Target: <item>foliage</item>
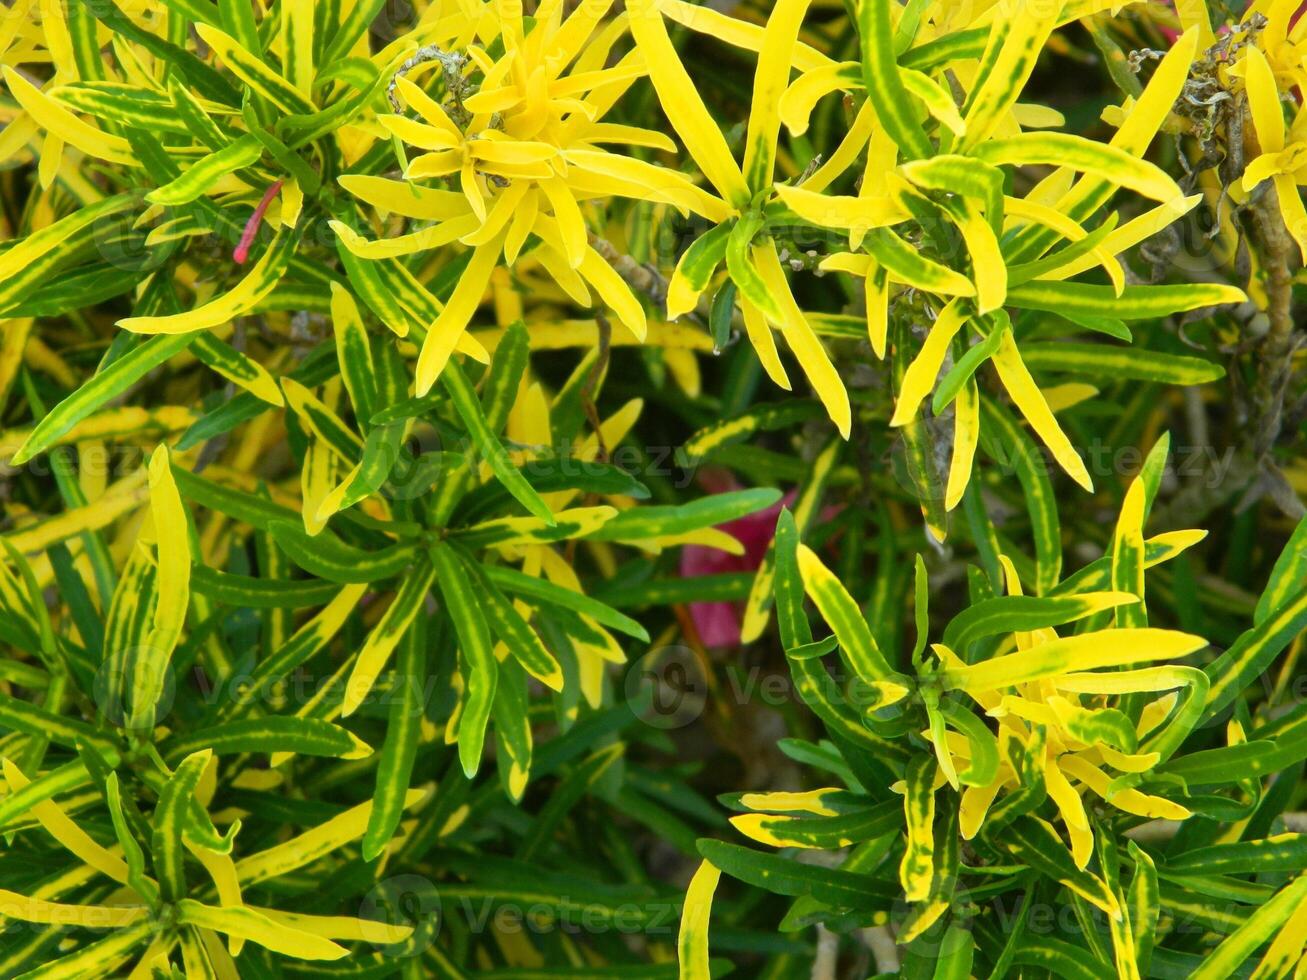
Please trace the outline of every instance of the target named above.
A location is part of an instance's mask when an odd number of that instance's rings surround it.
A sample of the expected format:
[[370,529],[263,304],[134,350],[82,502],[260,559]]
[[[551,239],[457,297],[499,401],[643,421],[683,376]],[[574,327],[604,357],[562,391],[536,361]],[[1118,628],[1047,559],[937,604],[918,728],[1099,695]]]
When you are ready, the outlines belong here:
[[1307,625],[1306,400],[1294,313],[1307,248],[1303,20],[1295,2],[1124,4],[1093,0],[775,0],[722,11],[685,0],[453,0],[449,3],[21,0],[0,12],[0,188],[0,776],[0,975],[31,977],[562,977],[859,976],[1278,977],[1307,971],[1307,820],[1301,812],[1307,729],[1299,654]]

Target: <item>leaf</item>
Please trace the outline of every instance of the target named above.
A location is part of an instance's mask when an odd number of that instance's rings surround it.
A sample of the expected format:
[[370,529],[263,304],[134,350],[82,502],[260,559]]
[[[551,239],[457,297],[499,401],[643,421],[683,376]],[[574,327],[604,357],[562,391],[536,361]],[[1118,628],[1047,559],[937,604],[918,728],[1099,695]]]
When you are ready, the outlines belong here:
[[1148,618],[1144,600],[1145,551],[1143,526],[1145,518],[1147,487],[1143,477],[1132,482],[1127,491],[1113,536],[1111,577],[1114,590],[1138,596],[1139,602],[1132,604],[1123,604],[1114,610],[1114,622],[1119,627],[1142,627],[1147,625]]
[[153,922],[145,921],[112,932],[106,937],[90,943],[67,955],[46,961],[36,969],[20,975],[23,980],[75,980],[83,977],[108,975],[138,947],[145,944],[154,932]]
[[391,690],[386,735],[378,762],[372,809],[362,843],[362,854],[365,861],[375,860],[387,846],[398,828],[406,801],[420,740],[420,727],[425,715],[426,653],[427,635],[424,618],[418,618],[410,627],[399,645],[394,680]]
[[866,0],[858,5],[858,31],[860,39],[863,80],[869,100],[881,125],[904,158],[911,160],[931,156],[932,148],[913,112],[912,104],[905,89],[893,47],[894,31],[891,0]]
[[165,759],[177,759],[206,749],[216,755],[246,753],[294,753],[303,755],[355,759],[369,756],[372,750],[343,728],[315,719],[290,716],[270,716],[260,718],[226,721],[212,728],[200,729],[165,743]]
[[650,79],[665,113],[683,144],[708,180],[727,202],[737,208],[745,208],[749,199],[748,186],[728,147],[719,127],[709,113],[673,47],[657,3],[652,0],[631,0],[627,7],[632,36],[644,56]]
[[890,426],[901,426],[911,422],[935,383],[954,338],[967,322],[969,309],[961,300],[954,300],[938,313],[919,352],[908,367],[898,387],[898,395]]
[[724,222],[715,226],[699,237],[683,252],[677,262],[667,288],[666,313],[668,320],[675,320],[697,308],[700,296],[707,287],[713,274],[725,259],[727,244],[734,227],[734,222]]
[[796,301],[785,277],[774,241],[754,244],[751,251],[752,258],[769,294],[780,302],[782,317],[778,324],[782,335],[842,437],[847,439],[851,429],[851,407],[846,389],[828,354]]
[[315,111],[317,107],[259,58],[226,33],[211,24],[196,24],[195,29],[197,34],[229,70],[254,92],[287,113],[296,114],[307,114]]
[[687,889],[678,937],[678,960],[680,964],[679,977],[683,980],[710,980],[712,974],[709,963],[709,951],[708,934],[713,896],[720,878],[720,871],[706,859],[696,871]]
[[75,760],[50,770],[34,779],[20,790],[11,792],[0,801],[0,827],[6,827],[16,819],[26,814],[36,805],[57,795],[70,792],[84,787],[90,783],[90,777],[82,761]]
[[598,530],[587,535],[590,540],[608,541],[639,540],[650,538],[672,536],[727,523],[774,505],[781,497],[780,491],[770,488],[756,488],[708,495],[686,504],[644,506],[621,511]]
[[1006,29],[996,59],[969,95],[965,117],[966,133],[958,144],[961,152],[976,148],[984,149],[994,141],[990,139],[1013,107],[1031,74],[1061,11],[1061,5],[1025,3],[1017,6],[1004,17]]
[[70,748],[76,748],[78,741],[112,751],[115,745],[115,739],[98,732],[89,724],[72,718],[67,718],[41,706],[28,703],[6,694],[0,694],[0,726],[15,732],[21,732],[40,738],[45,738]]
[[770,190],[773,180],[773,169],[780,124],[780,103],[788,84],[793,55],[802,21],[809,5],[809,0],[778,0],[769,14],[759,55],[745,140],[743,175],[750,192],[754,194]]
[[809,547],[798,545],[797,559],[805,590],[839,640],[840,648],[859,677],[870,683],[896,679],[900,677],[890,666],[879,649],[857,605],[836,577]]
[[192,568],[191,585],[193,591],[216,602],[242,608],[299,608],[320,605],[330,600],[339,590],[337,583],[311,580],[263,579],[223,572],[198,565]]
[[341,374],[357,419],[364,424],[374,424],[373,417],[382,407],[378,402],[376,370],[367,332],[356,303],[350,293],[337,282],[330,285],[333,332]]
[[1293,915],[1307,895],[1307,876],[1300,876],[1280,890],[1272,899],[1251,912],[1245,921],[1207,955],[1191,975],[1196,980],[1212,980],[1233,976],[1246,958],[1272,937],[1281,925]]
[[864,243],[867,250],[894,278],[913,287],[944,296],[973,297],[976,293],[975,286],[963,275],[921,254],[920,250],[910,245],[888,228],[875,228],[870,231]]
[[176,206],[189,203],[207,192],[222,178],[258,161],[263,151],[262,144],[253,136],[247,134],[200,159],[191,165],[175,180],[150,192],[145,198],[152,203],[167,206]]
[[[753,642],[766,626],[773,599],[776,549],[774,539],[770,544],[753,579],[741,623],[741,640],[746,643]],[[822,498],[832,470],[839,458],[841,447],[839,440],[831,440],[815,459],[794,503],[795,521],[804,531],[817,519]]]
[[1222,378],[1225,374],[1223,366],[1199,358],[1142,350],[1136,348],[1126,349],[1096,344],[1058,343],[1029,343],[1023,345],[1022,353],[1027,366],[1036,370],[1060,371],[1115,380],[1135,380],[1184,385],[1202,384]]
[[279,408],[284,405],[283,395],[272,375],[259,363],[209,333],[177,335],[193,340],[188,349],[201,361],[217,373],[248,391],[263,402]]
[[[0,255],[0,281],[12,282],[21,271],[46,256],[55,253],[78,234],[137,205],[140,197],[133,193],[124,193],[101,199],[92,205],[78,209],[71,214],[51,223],[19,240]],[[0,299],[6,302],[13,297],[7,292],[0,289]]]
[[1127,893],[1127,909],[1134,945],[1134,957],[1141,975],[1149,975],[1148,970],[1155,944],[1160,907],[1157,872],[1152,858],[1134,842],[1130,841],[1127,849],[1134,863],[1134,874]]
[[[88,834],[53,800],[42,800],[31,807],[31,814],[43,828],[65,849],[87,866],[115,881],[124,883],[128,880],[129,870],[123,860],[103,847]],[[10,792],[17,792],[31,784],[16,764],[6,758],[3,762],[3,773]]]
[[937,770],[935,759],[928,755],[919,754],[910,761],[906,772],[903,804],[907,843],[899,868],[899,878],[906,901],[920,902],[929,898],[934,874],[934,838],[935,798],[934,781]]
[[897,887],[867,875],[814,866],[721,841],[703,839],[698,842],[699,851],[706,861],[735,878],[773,893],[795,897],[808,895],[831,906],[871,911],[887,910],[898,894]]
[[1225,747],[1191,752],[1171,760],[1159,768],[1160,772],[1182,778],[1190,785],[1225,785],[1276,770],[1281,759],[1276,743],[1268,739],[1233,744]]
[[1123,320],[1150,319],[1214,306],[1244,302],[1247,296],[1236,287],[1221,284],[1203,283],[1180,285],[1131,285],[1118,295],[1111,287],[1077,282],[1031,281],[1012,288],[1008,294],[1008,302],[1017,307],[1050,311],[1064,315],[1080,315],[1110,317]]
[[778,814],[747,814],[731,818],[732,826],[753,840],[775,847],[794,847],[832,849],[883,836],[894,831],[902,820],[902,809],[892,801],[869,808],[863,807],[848,813],[818,816]]
[[364,703],[391,654],[411,629],[416,618],[422,615],[429,592],[437,577],[436,570],[429,561],[420,561],[404,575],[393,600],[369,633],[361,648],[345,686],[344,698],[341,708],[342,716],[349,717]]
[[470,778],[479,769],[486,730],[493,704],[498,670],[491,643],[489,626],[458,558],[449,545],[437,542],[428,550],[446,610],[453,621],[462,656],[460,661],[464,676],[464,702],[458,722],[458,751],[464,773]]
[[120,136],[101,130],[79,118],[29,81],[8,64],[0,68],[9,91],[19,104],[41,128],[65,143],[92,157],[121,166],[134,167],[137,163],[129,143]]
[[1052,590],[1061,578],[1062,548],[1060,523],[1049,474],[1033,442],[1006,409],[981,395],[982,431],[996,432],[999,440],[997,446],[987,446],[987,450],[996,462],[1014,468],[1025,497],[1036,556],[1035,579],[1035,592],[1042,595]]
[[[628,496],[641,501],[649,497],[649,489],[621,469],[608,464],[568,457],[546,457],[529,460],[517,468],[526,481],[539,493],[575,490],[606,496]],[[451,521],[460,524],[483,521],[503,512],[512,510],[512,497],[499,482],[488,482],[466,494],[459,502]]]
[[580,592],[565,588],[543,578],[526,574],[502,565],[482,565],[482,571],[493,584],[508,593],[522,596],[590,617],[598,623],[645,642],[649,641],[649,635],[639,623],[610,607]]
[[561,668],[557,660],[513,603],[507,600],[486,574],[482,565],[466,553],[460,553],[460,557],[480,591],[494,626],[494,631],[521,667],[551,690],[562,691],[564,679]]
[[1256,840],[1217,844],[1196,848],[1166,859],[1161,872],[1165,876],[1199,873],[1217,875],[1231,874],[1240,875],[1280,871],[1299,872],[1307,869],[1307,834],[1285,833]]
[[151,626],[130,663],[130,672],[125,681],[128,698],[128,725],[136,730],[152,728],[156,705],[162,693],[168,664],[184,627],[189,602],[191,559],[188,522],[174,478],[167,449],[161,444],[152,455],[149,465],[150,498],[157,552],[157,573],[154,581],[156,594]]
[[1093,492],[1093,483],[1083,462],[1056,420],[1042,392],[1032,378],[1011,335],[1004,332],[991,359],[1002,383],[1018,409],[1052,453],[1058,464],[1086,491]]
[[[800,699],[812,709],[829,729],[854,745],[870,748],[889,758],[903,758],[907,755],[899,746],[873,735],[854,711],[833,688],[825,668],[806,658],[793,658],[786,655]],[[782,644],[786,651],[803,648],[812,642],[812,635],[803,609],[804,583],[798,564],[798,531],[794,515],[783,508],[778,518],[775,541],[776,566],[775,587],[775,605],[778,627]]]
[[756,235],[762,230],[764,223],[763,217],[755,212],[744,216],[733,225],[726,240],[724,255],[731,280],[740,294],[769,320],[775,323],[783,323],[785,316],[781,309],[780,300],[769,289],[751,258],[751,246]]
[[1176,631],[1148,628],[1102,630],[1094,633],[1048,640],[1022,651],[994,658],[982,663],[943,670],[941,680],[946,688],[977,693],[996,690],[1059,674],[1150,661],[1178,659],[1207,645],[1202,638]]
[[[368,825],[373,803],[369,800],[334,816],[304,832],[283,842],[241,858],[236,864],[238,876],[244,888],[251,888],[260,883],[309,865],[324,856],[338,850],[363,835]],[[411,808],[427,794],[419,790],[409,790],[405,800],[405,808]]]
[[1036,164],[1070,168],[1106,179],[1158,201],[1168,201],[1181,196],[1180,189],[1168,175],[1155,165],[1110,144],[1105,145],[1077,135],[1047,132],[1028,132],[1012,137],[990,140],[977,146],[972,152],[979,159],[994,166],[1009,165],[1026,166]]
[[1050,826],[1044,821],[1030,817],[1019,817],[1007,825],[1004,832],[996,842],[1002,849],[1008,851],[1042,874],[1060,883],[1114,918],[1123,915],[1118,900],[1098,877],[1076,866],[1068,852]]
[[1297,525],[1272,568],[1266,587],[1259,598],[1254,615],[1254,627],[1264,622],[1296,592],[1307,584],[1307,518],[1303,518]]
[[212,930],[256,943],[272,951],[304,960],[336,960],[349,954],[347,949],[329,940],[273,920],[248,906],[236,907],[213,907],[185,897],[177,902],[178,922]]
[[148,910],[141,906],[112,907],[108,906],[92,906],[56,903],[28,897],[6,890],[0,890],[0,914],[24,922],[69,926],[74,925],[84,925],[92,927],[120,929],[148,917]]
[[151,846],[154,869],[159,881],[163,901],[176,902],[187,893],[182,835],[189,808],[202,775],[213,755],[207,749],[188,755],[164,785],[153,819]]
[[271,689],[321,650],[343,627],[367,589],[363,583],[338,588],[325,607],[305,623],[269,655],[260,660],[256,666],[234,686],[229,684],[226,696],[221,702],[220,715],[224,718],[239,717],[268,695]]
[[554,517],[545,503],[511,463],[508,455],[488,425],[480,404],[459,365],[450,361],[441,376],[443,385],[448,392],[452,403],[467,429],[479,456],[490,466],[496,477],[525,509],[548,525],[554,525]]
[[1307,587],[1294,594],[1269,616],[1246,631],[1224,652],[1204,668],[1211,682],[1202,720],[1207,720],[1215,716],[1234,701],[1250,684],[1268,668],[1278,654],[1307,627]]
[[1013,595],[991,598],[972,604],[949,622],[942,635],[942,642],[951,649],[964,650],[973,643],[985,637],[1013,632],[1031,632],[1080,620],[1102,610],[1121,607],[1138,601],[1136,596],[1125,592],[1111,591],[1052,597]]
[[128,317],[118,321],[118,327],[141,334],[178,334],[216,327],[254,308],[280,281],[298,244],[299,231],[282,227],[277,232],[264,254],[239,283],[213,300],[187,312],[157,316]]
[[267,529],[292,561],[315,576],[342,583],[366,583],[391,577],[404,571],[415,561],[418,553],[417,545],[409,540],[366,551],[347,544],[326,530],[310,538],[301,525],[278,520],[268,522]]

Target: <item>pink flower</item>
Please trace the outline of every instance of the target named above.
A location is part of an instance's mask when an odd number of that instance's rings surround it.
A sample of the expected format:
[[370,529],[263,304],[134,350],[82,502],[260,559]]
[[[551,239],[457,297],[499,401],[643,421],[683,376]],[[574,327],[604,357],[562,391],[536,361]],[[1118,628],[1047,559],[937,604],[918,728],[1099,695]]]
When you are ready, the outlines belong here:
[[271,203],[283,185],[283,181],[278,179],[269,186],[245,226],[241,237],[233,255],[234,261],[239,265],[245,262],[261,221]]
[[[736,538],[744,546],[743,554],[735,555],[702,545],[687,545],[682,549],[680,571],[682,577],[691,578],[707,575],[756,571],[760,566],[773,539],[777,519],[782,507],[791,504],[797,493],[792,491],[775,505],[726,523],[719,528]],[[698,602],[689,604],[690,615],[704,647],[736,647],[741,641],[741,619],[738,604],[730,602]],[[712,492],[740,489],[739,485],[730,474],[716,471],[706,471],[699,479]]]

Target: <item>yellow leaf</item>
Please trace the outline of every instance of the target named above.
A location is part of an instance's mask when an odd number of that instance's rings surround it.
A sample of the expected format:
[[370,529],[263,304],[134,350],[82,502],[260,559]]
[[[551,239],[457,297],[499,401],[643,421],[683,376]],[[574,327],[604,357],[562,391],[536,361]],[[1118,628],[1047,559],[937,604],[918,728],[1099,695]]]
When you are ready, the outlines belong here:
[[419,396],[424,395],[433,387],[486,293],[492,273],[498,262],[503,244],[503,234],[490,242],[476,247],[471,258],[447,303],[428,330],[420,351],[417,366],[416,390]]
[[664,111],[685,147],[709,181],[729,203],[741,210],[747,206],[750,196],[745,180],[728,147],[718,124],[709,113],[670,40],[656,0],[630,0],[627,4],[631,32],[639,48],[644,54],[650,77]]
[[890,421],[892,427],[907,425],[915,418],[921,403],[931,392],[954,336],[967,320],[968,307],[963,299],[953,299],[937,316],[917,357],[912,361],[902,379],[894,413]]
[[75,925],[93,929],[120,928],[149,917],[149,908],[128,906],[119,907],[76,905],[50,902],[28,897],[6,890],[0,890],[0,917],[6,917],[28,922],[55,925],[65,927]]
[[708,935],[713,896],[720,877],[720,870],[706,860],[700,864],[689,885],[683,906],[678,942],[679,980],[711,980]]
[[952,510],[960,501],[969,481],[979,436],[980,422],[980,400],[973,378],[960,389],[954,403],[955,418],[953,450],[946,488],[945,501],[945,510]]
[[1019,410],[1052,453],[1060,466],[1085,490],[1093,492],[1092,481],[1083,462],[1056,420],[1046,401],[1022,360],[1010,333],[1005,333],[991,359],[1002,382]]
[[276,287],[295,249],[296,239],[292,231],[283,227],[279,230],[265,253],[237,285],[210,302],[187,312],[160,316],[129,317],[118,321],[118,327],[141,334],[174,334],[215,327],[228,322],[251,309]]
[[767,240],[752,246],[752,257],[769,293],[779,302],[784,319],[777,325],[840,434],[847,439],[851,428],[851,411],[847,392],[827,353],[795,301],[781,266],[774,242]]
[[11,93],[37,124],[69,145],[95,158],[130,167],[138,166],[129,143],[121,137],[104,132],[84,121],[34,86],[16,70],[5,64],[0,69]]
[[780,359],[770,326],[761,312],[744,297],[738,297],[747,335],[764,369],[773,382],[786,391],[793,389],[785,369]]
[[[57,842],[88,866],[120,883],[127,883],[128,869],[125,862],[93,839],[67,815],[59,804],[47,798],[34,805],[28,811]],[[15,762],[5,757],[2,761],[4,775],[10,795],[30,784]],[[0,907],[0,915],[10,915],[8,911]],[[126,924],[131,918],[121,922],[104,924]],[[25,921],[40,921],[32,918]]]

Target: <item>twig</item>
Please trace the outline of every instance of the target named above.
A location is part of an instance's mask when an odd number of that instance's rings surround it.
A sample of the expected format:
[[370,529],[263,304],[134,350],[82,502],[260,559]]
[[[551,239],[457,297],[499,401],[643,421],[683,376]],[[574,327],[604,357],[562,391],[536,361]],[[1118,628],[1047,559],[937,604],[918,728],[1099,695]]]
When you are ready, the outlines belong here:
[[656,305],[665,306],[668,282],[652,265],[639,262],[631,256],[621,252],[609,241],[590,232],[588,236],[589,243],[614,269],[631,287],[647,295]]
[[825,927],[825,925],[818,923],[816,949],[810,976],[814,980],[834,980],[838,961],[839,941],[838,935]]
[[440,64],[446,87],[456,106],[456,115],[460,117],[454,120],[460,127],[465,126],[470,116],[464,108],[462,101],[466,93],[462,72],[467,63],[466,56],[458,52],[447,52],[435,45],[427,45],[420,48],[409,58],[404,61],[395,72],[387,86],[387,96],[397,114],[402,108],[394,92],[399,78],[420,65],[434,61]]
[[875,961],[878,973],[897,973],[902,965],[895,938],[887,924],[861,929],[861,935],[869,948]]
[[1127,830],[1124,836],[1139,843],[1159,843],[1169,841],[1174,838],[1182,824],[1180,820],[1156,819]]

